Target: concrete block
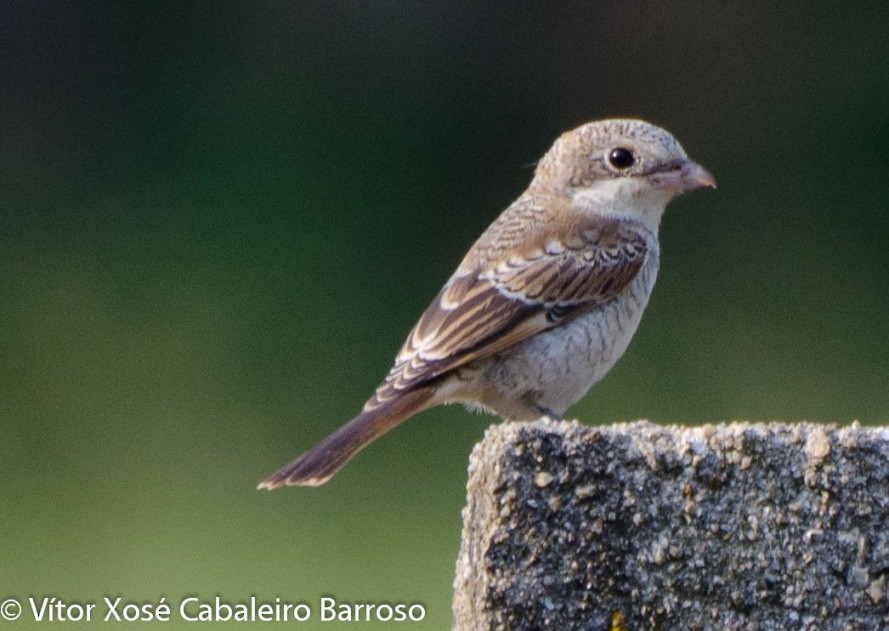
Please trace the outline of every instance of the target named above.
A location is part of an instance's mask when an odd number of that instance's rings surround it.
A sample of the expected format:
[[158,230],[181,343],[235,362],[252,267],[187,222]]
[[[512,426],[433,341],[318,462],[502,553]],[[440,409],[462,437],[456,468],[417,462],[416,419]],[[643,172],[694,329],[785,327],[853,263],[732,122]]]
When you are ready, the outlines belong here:
[[665,427],[643,422],[601,427],[543,420],[526,424],[501,424],[491,427],[471,455],[463,534],[455,581],[454,628],[460,630],[610,630],[618,611],[627,630],[866,630],[889,629],[889,429],[808,424],[739,424],[696,427]]

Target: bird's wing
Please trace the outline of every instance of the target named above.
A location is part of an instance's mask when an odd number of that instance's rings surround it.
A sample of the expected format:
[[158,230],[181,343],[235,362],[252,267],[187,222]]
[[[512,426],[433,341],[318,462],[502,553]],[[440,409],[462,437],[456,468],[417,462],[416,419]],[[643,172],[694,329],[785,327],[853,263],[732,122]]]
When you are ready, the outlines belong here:
[[372,409],[394,398],[404,391],[428,382],[470,361],[502,351],[539,332],[555,327],[620,295],[640,271],[648,250],[646,238],[635,226],[618,220],[596,219],[559,231],[543,226],[533,238],[523,239],[528,245],[521,249],[511,247],[496,260],[482,260],[484,264],[466,267],[466,262],[443,288],[410,333],[389,374],[364,409]]

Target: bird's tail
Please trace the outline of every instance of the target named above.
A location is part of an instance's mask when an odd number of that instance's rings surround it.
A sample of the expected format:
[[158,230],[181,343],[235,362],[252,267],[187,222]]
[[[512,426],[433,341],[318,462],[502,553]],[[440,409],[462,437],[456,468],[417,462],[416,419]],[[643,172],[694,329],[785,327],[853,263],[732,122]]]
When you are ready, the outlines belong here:
[[363,448],[411,416],[433,405],[434,387],[428,386],[413,389],[378,407],[364,411],[293,461],[259,484],[258,488],[272,490],[285,486],[320,486],[326,482]]

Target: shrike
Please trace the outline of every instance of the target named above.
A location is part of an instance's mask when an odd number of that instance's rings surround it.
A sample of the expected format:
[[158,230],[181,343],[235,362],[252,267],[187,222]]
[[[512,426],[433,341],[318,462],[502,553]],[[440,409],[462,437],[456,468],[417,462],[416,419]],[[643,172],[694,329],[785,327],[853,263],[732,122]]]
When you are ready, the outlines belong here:
[[545,415],[558,418],[600,380],[623,354],[637,328],[655,282],[659,266],[658,227],[668,202],[680,193],[717,185],[711,173],[688,158],[679,143],[666,131],[640,120],[615,119],[588,123],[562,135],[539,162],[529,187],[482,234],[409,334],[390,371],[359,415],[260,484],[260,488],[273,489],[286,485],[317,486],[327,481],[361,449],[419,411],[453,401],[495,413],[508,420],[532,420]]

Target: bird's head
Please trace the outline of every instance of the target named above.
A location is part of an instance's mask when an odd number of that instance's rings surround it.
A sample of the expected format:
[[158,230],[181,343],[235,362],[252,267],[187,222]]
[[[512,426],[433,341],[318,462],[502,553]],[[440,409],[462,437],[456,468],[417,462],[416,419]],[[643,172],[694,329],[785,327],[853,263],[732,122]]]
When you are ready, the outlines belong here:
[[667,131],[640,120],[626,119],[613,119],[588,123],[563,134],[539,162],[531,188],[545,189],[569,196],[574,207],[591,212],[639,220],[656,228],[668,202],[679,193],[707,187],[716,188],[715,179],[705,168],[689,159],[678,141]]

